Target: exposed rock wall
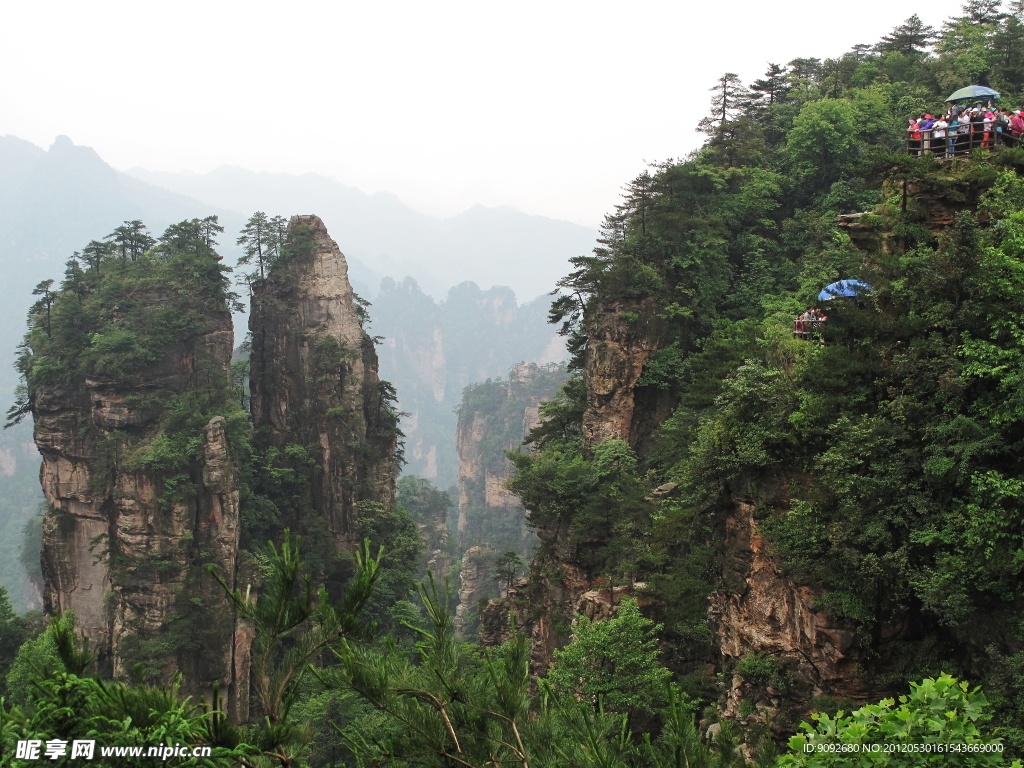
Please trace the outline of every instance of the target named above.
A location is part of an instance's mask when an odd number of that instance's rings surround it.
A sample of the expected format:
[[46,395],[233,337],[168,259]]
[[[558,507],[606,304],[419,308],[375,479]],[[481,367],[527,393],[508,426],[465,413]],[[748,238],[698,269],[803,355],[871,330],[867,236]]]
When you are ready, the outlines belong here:
[[385,277],[374,300],[372,333],[384,337],[378,349],[381,374],[397,387],[405,439],[406,473],[429,479],[437,487],[447,489],[456,484],[458,463],[455,447],[456,411],[466,386],[491,378],[504,376],[517,361],[525,360],[543,364],[565,359],[564,341],[546,321],[547,296],[528,303],[519,303],[510,288],[497,285],[484,291],[470,281],[453,287],[441,302],[423,293],[411,277],[399,282]]
[[636,412],[636,385],[651,354],[658,346],[660,321],[656,317],[656,305],[653,299],[646,299],[627,305],[616,305],[598,313],[587,326],[587,342],[585,362],[585,377],[587,389],[587,405],[583,420],[584,447],[589,447],[608,439],[619,438],[633,445],[641,438],[636,420],[643,415]]
[[431,571],[439,583],[443,583],[443,579],[452,571],[452,561],[449,544],[450,538],[448,524],[448,508],[439,505],[432,510],[433,514],[425,519],[417,519],[417,524],[423,537],[425,560],[423,576],[426,577],[426,571]]
[[[671,413],[674,394],[651,393],[637,384],[651,355],[661,345],[663,330],[653,298],[608,306],[587,317],[587,342],[583,371],[586,388],[586,406],[582,423],[584,445],[587,449],[607,439],[621,439],[636,447],[645,443],[658,424]],[[542,673],[551,662],[553,651],[569,641],[568,627],[583,596],[596,586],[599,574],[589,574],[577,564],[577,547],[567,527],[557,529],[536,529],[541,545],[533,561],[529,585],[500,600],[492,601],[482,613],[480,623],[480,638],[485,645],[505,640],[509,612],[515,614],[517,627],[531,634],[534,673]]]
[[458,481],[458,532],[461,546],[486,543],[527,554],[532,547],[533,535],[528,527],[524,507],[505,487],[513,468],[503,451],[519,449],[525,436],[538,424],[540,403],[553,397],[566,376],[561,369],[542,368],[532,363],[520,363],[511,370],[507,380],[489,381],[469,388],[460,407],[456,443],[459,460]]
[[456,636],[463,637],[475,633],[477,626],[477,608],[481,600],[494,596],[497,590],[493,576],[493,566],[496,552],[488,547],[474,546],[464,552],[460,574],[460,586],[458,594],[458,604],[454,621]]
[[302,514],[321,514],[337,546],[348,548],[356,542],[356,506],[360,500],[373,500],[389,506],[394,502],[397,431],[388,427],[389,407],[386,384],[379,380],[377,357],[372,340],[362,328],[347,273],[346,259],[317,216],[293,216],[288,226],[293,252],[254,287],[250,320],[252,336],[251,389],[253,419],[258,443],[264,449],[276,448],[288,461],[289,446],[300,446],[315,463],[304,510],[295,510],[295,518],[280,521],[304,531]]
[[[472,551],[486,544],[492,551],[492,559],[507,551],[513,551],[528,559],[536,545],[536,536],[528,524],[525,510],[520,501],[505,489],[514,467],[503,454],[505,450],[519,449],[525,436],[538,424],[540,404],[554,397],[566,374],[562,369],[543,368],[534,364],[520,363],[511,370],[507,380],[488,381],[467,388],[460,411],[456,437],[459,460],[457,537],[459,547]],[[498,596],[498,586],[494,578],[460,596],[459,612],[468,612],[462,624],[467,627],[476,625],[475,613],[480,599]],[[469,560],[467,554],[463,561],[463,583],[476,579],[469,571],[478,567]]]
[[[478,632],[481,645],[487,647],[499,645],[512,637],[510,619],[514,621],[517,632],[528,634],[531,640],[531,675],[543,676],[550,667],[554,651],[570,641],[569,628],[576,608],[582,596],[590,590],[593,582],[583,571],[572,563],[572,554],[562,549],[549,550],[543,546],[533,561],[530,577],[522,580],[502,598],[492,600],[480,611]],[[568,532],[564,531],[553,544],[568,540]],[[551,531],[540,531],[541,536],[550,535]]]
[[[203,457],[176,474],[171,488],[169,473],[141,467],[132,458],[168,431],[167,401],[177,395],[220,387],[227,393],[233,337],[230,313],[224,310],[205,315],[201,334],[166,349],[161,362],[131,377],[86,379],[83,386],[65,389],[40,385],[34,399],[35,440],[43,459],[39,477],[50,509],[44,520],[43,549],[44,601],[47,612],[74,610],[80,628],[98,654],[101,669],[123,679],[130,676],[133,662],[142,661],[150,672],[166,679],[179,669],[193,694],[218,682],[230,697],[235,691],[234,628],[227,596],[206,571],[206,563],[217,563],[230,585],[234,578],[239,532],[238,469],[229,447],[222,417],[211,418],[203,433]],[[138,297],[159,305],[161,296]]]
[[[758,506],[786,505],[784,499],[763,498],[756,500],[733,499],[731,514],[725,519],[721,539],[723,569],[719,588],[710,597],[709,616],[726,669],[748,655],[770,656],[789,677],[789,685],[746,680],[738,673],[733,673],[723,701],[723,714],[741,721],[743,725],[766,724],[783,729],[794,726],[793,717],[804,715],[813,698],[823,695],[864,703],[899,694],[904,688],[869,682],[862,666],[870,655],[875,665],[888,654],[884,646],[901,640],[907,626],[884,627],[877,638],[859,638],[854,630],[832,622],[826,613],[813,607],[820,594],[789,577],[759,532]],[[779,717],[780,707],[784,702],[789,716]]]

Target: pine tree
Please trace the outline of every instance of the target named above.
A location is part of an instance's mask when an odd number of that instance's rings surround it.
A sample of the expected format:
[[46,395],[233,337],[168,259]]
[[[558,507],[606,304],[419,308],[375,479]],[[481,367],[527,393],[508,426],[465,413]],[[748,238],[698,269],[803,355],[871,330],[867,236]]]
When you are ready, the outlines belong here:
[[[243,255],[237,260],[240,265],[248,265],[254,262],[258,268],[259,279],[265,279],[265,267],[272,261],[272,253],[276,257],[278,248],[277,243],[277,232],[264,212],[257,211],[250,217],[241,231],[235,244],[243,246]],[[250,282],[256,275],[244,275]]]
[[1011,5],[1011,10],[992,39],[992,49],[997,52],[996,66],[1000,75],[1016,89],[1024,88],[1024,2],[1018,0]]
[[123,225],[118,227],[111,233],[105,236],[103,240],[111,240],[113,244],[119,252],[122,265],[127,262],[131,235],[130,230],[127,226]]
[[161,250],[168,249],[194,253],[198,254],[209,248],[208,244],[210,236],[207,225],[208,219],[193,218],[168,226],[159,239]]
[[697,130],[705,133],[713,134],[720,131],[727,122],[736,118],[741,112],[744,106],[750,103],[752,95],[744,86],[738,75],[727,71],[710,90],[713,95],[711,102],[711,115],[702,119],[699,124]]
[[224,232],[224,227],[219,224],[219,217],[216,215],[210,215],[201,220],[200,225],[200,229],[204,242],[208,248],[213,249],[217,244],[215,239],[216,234]]
[[1000,11],[1001,0],[969,0],[962,8],[963,14],[962,18],[976,24],[985,25],[990,25],[998,23],[1005,18],[1005,14]]
[[46,320],[46,330],[48,338],[52,335],[51,330],[51,309],[54,299],[54,295],[50,290],[54,282],[53,278],[39,282],[32,293],[37,296],[41,297],[32,307],[33,313],[41,313],[45,308]]
[[282,256],[284,246],[287,240],[287,233],[288,221],[284,216],[276,215],[269,222],[271,236],[268,242],[270,257],[272,261],[277,259]]
[[135,261],[147,250],[156,244],[156,239],[150,235],[147,228],[141,220],[133,220],[124,223],[129,232],[129,253],[132,260]]
[[104,258],[110,254],[111,248],[111,244],[95,240],[91,240],[82,250],[82,256],[95,271],[98,276],[100,274],[101,264]]
[[129,257],[134,262],[149,248],[156,244],[156,240],[150,236],[146,227],[140,219],[131,221],[125,221],[111,233],[104,237],[104,240],[110,240],[119,253],[122,263],[124,265]]
[[506,590],[511,589],[517,575],[524,564],[524,560],[515,552],[510,550],[502,554],[497,560],[495,564],[495,568],[499,582],[503,584]]
[[554,663],[547,678],[559,694],[574,696],[598,705],[599,700],[608,711],[623,713],[652,710],[664,697],[665,685],[670,677],[669,671],[660,665],[657,633],[663,628],[641,615],[636,599],[626,599],[613,618],[601,621],[591,621],[582,615],[576,618],[571,645],[554,652]]
[[870,56],[875,47],[867,44],[855,44],[851,49],[851,53],[858,61],[862,61]]
[[328,647],[348,637],[363,638],[372,629],[362,625],[357,617],[369,598],[380,575],[380,565],[384,552],[383,546],[373,557],[368,540],[364,544],[363,551],[355,553],[356,574],[350,582],[343,598],[332,602],[323,587],[314,591],[311,576],[306,573],[300,550],[301,537],[293,537],[287,529],[280,549],[272,543],[268,544],[266,569],[258,597],[249,588],[232,590],[214,565],[207,567],[228,594],[238,615],[251,623],[255,632],[251,653],[251,669],[253,696],[270,725],[287,724],[288,713],[310,663]]
[[84,277],[84,273],[79,262],[81,255],[79,252],[75,251],[65,264],[65,268],[64,279],[61,285],[61,291],[69,291],[75,294],[78,298],[80,303],[82,292],[82,282]]
[[768,101],[761,101],[759,105],[769,107],[784,99],[790,89],[786,79],[786,68],[775,63],[769,63],[768,68],[763,78],[756,80],[751,84],[750,89]]
[[930,26],[925,25],[918,15],[914,14],[881,39],[877,47],[878,52],[896,52],[906,55],[919,55],[924,53],[932,44],[936,38],[936,30]]

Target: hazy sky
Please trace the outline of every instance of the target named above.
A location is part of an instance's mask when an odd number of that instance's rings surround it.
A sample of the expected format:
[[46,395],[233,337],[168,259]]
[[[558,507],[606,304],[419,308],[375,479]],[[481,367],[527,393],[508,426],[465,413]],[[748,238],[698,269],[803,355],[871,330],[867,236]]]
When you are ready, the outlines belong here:
[[43,1],[5,3],[0,39],[0,130],[47,147],[59,133],[92,147],[114,167],[203,172],[225,163],[257,170],[322,173],[367,191],[390,190],[423,212],[449,215],[476,203],[513,206],[527,212],[596,225],[617,200],[620,187],[648,162],[684,155],[700,143],[694,127],[707,110],[708,89],[723,71],[736,71],[746,82],[762,74],[768,61],[785,62],[799,56],[836,57],[857,43],[872,43],[915,11],[934,26],[960,9],[960,1],[863,0],[852,4],[805,0],[709,2],[620,1],[412,2],[385,0],[350,2],[177,1],[160,3]]

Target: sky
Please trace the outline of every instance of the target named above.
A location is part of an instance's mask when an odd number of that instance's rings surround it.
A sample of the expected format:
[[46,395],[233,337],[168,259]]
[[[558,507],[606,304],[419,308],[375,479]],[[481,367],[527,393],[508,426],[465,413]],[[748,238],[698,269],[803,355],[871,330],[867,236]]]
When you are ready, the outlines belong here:
[[710,86],[725,71],[737,72],[745,82],[762,75],[769,61],[783,63],[797,57],[837,57],[857,43],[872,43],[915,12],[934,27],[960,10],[961,1],[862,0],[854,5],[806,0],[699,2],[575,0],[433,0],[396,0],[268,3],[261,0],[132,2],[43,0],[4,4],[0,38],[0,130],[46,147],[61,133],[93,148],[114,167],[203,173],[225,164],[261,171],[324,174],[368,192],[388,190],[425,214],[451,216],[473,205],[511,206],[525,212],[596,226],[618,200],[621,187],[649,163],[684,156],[701,143],[694,127],[707,110]]

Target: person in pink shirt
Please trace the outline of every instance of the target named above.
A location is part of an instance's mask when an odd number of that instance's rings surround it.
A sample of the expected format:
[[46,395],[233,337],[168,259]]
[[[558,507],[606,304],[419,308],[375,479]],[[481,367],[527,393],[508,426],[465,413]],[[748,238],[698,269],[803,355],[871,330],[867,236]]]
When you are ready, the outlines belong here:
[[1020,141],[1020,137],[1024,132],[1024,119],[1019,112],[1013,114],[1010,120],[1010,131],[1013,141],[1014,146],[1018,145]]

